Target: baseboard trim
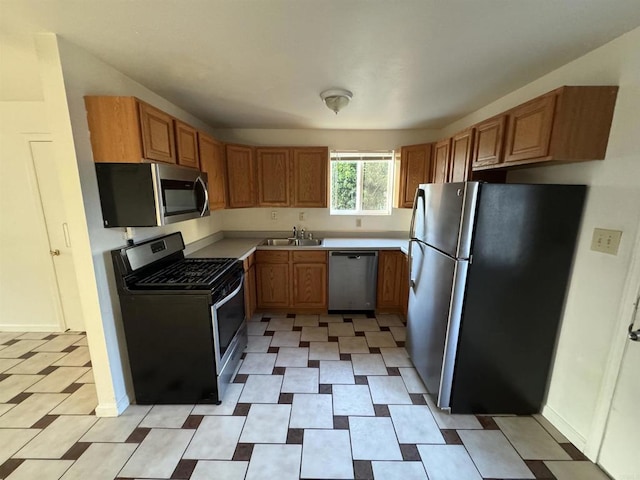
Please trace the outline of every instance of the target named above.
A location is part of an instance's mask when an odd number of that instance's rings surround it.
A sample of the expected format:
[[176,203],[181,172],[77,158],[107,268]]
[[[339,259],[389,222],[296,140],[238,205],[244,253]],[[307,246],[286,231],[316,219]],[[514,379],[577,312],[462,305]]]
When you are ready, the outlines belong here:
[[123,413],[130,404],[130,399],[128,395],[124,394],[117,402],[113,403],[102,403],[97,406],[95,410],[96,416],[101,417],[116,417]]
[[[559,414],[552,408],[547,405],[545,405],[542,410],[542,415],[556,428],[566,437],[570,440],[573,445],[581,451],[584,451],[586,444],[586,439],[579,433]],[[595,459],[589,459],[593,461]]]
[[61,333],[64,331],[60,329],[60,324],[0,324],[0,331],[9,332],[44,332]]

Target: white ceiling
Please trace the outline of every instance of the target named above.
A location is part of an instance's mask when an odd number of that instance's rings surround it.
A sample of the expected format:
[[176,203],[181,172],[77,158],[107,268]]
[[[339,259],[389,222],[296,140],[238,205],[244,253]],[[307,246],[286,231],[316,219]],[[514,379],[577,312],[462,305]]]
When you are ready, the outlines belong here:
[[[82,47],[144,85],[214,127],[257,128],[382,129],[439,128],[640,25],[640,0],[200,0],[0,0],[0,28],[18,38],[32,32],[51,31]],[[351,104],[336,116],[322,104],[318,93],[332,87],[343,87],[355,93]]]

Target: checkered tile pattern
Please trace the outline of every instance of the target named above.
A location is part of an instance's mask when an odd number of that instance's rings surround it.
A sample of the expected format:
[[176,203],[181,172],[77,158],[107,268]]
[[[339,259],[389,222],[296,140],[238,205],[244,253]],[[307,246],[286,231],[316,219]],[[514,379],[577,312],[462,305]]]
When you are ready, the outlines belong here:
[[450,415],[439,411],[413,368],[404,347],[406,329],[402,319],[395,315],[256,315],[248,325],[249,343],[239,370],[221,405],[132,405],[118,418],[98,418],[93,415],[97,403],[85,336],[80,333],[0,333],[0,479],[136,479],[248,480],[325,479],[427,479],[431,480],[516,479],[598,480],[608,478],[542,417]]

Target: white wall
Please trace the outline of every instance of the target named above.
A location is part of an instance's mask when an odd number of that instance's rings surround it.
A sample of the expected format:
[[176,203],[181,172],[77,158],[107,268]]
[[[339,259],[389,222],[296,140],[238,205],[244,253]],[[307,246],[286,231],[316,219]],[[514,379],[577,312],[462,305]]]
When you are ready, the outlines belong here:
[[[435,141],[438,137],[438,131],[425,129],[403,130],[321,130],[299,129],[219,129],[215,131],[216,138],[226,142],[263,146],[328,146],[330,150],[398,150],[401,146]],[[374,216],[330,215],[328,209],[314,208],[304,209],[282,208],[229,209],[223,212],[223,226],[225,231],[242,230],[277,230],[284,231],[289,230],[295,225],[311,231],[326,231],[337,232],[344,231],[371,232],[408,231],[410,219],[410,209],[393,209],[391,215]],[[396,162],[395,169],[394,196],[397,195],[399,162]],[[271,220],[271,211],[276,211],[279,218],[275,221]],[[299,221],[299,212],[305,212],[305,221]],[[356,228],[356,219],[361,219],[361,226]]]
[[[562,85],[620,85],[605,161],[532,168],[510,172],[508,182],[545,183],[583,183],[590,186],[577,249],[546,406],[544,413],[579,447],[584,447],[598,432],[594,430],[594,421],[600,389],[606,380],[603,376],[611,346],[625,333],[616,330],[621,297],[640,217],[640,27],[600,48],[568,64],[447,127],[443,133],[447,135]],[[623,230],[619,254],[615,256],[590,251],[591,236],[595,227]]]
[[[42,70],[43,85],[50,123],[56,139],[57,155],[66,183],[66,206],[76,218],[72,235],[84,245],[83,255],[79,255],[77,268],[89,343],[93,363],[99,402],[97,413],[103,415],[117,415],[130,403],[126,390],[129,384],[125,345],[109,251],[124,244],[122,231],[103,228],[83,95],[131,95],[136,96],[201,129],[208,130],[201,122],[78,47],[51,34],[39,35],[36,42]],[[220,213],[210,217],[191,221],[165,228],[141,229],[135,233],[135,240],[181,230],[187,244],[219,231],[222,223]]]

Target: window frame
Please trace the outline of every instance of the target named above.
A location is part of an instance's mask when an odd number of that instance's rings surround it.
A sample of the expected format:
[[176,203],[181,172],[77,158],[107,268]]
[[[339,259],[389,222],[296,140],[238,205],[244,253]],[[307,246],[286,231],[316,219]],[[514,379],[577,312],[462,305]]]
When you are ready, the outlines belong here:
[[[330,216],[387,216],[392,215],[393,205],[393,192],[395,169],[395,154],[394,150],[373,151],[373,150],[360,151],[332,150],[330,154],[329,185],[330,183],[329,200],[329,212]],[[365,162],[372,162],[387,163],[388,167],[387,184],[387,209],[383,210],[361,210],[362,204],[363,176],[363,166]],[[357,208],[354,210],[333,210],[333,168],[336,162],[352,162],[357,165],[356,174],[356,204]]]

